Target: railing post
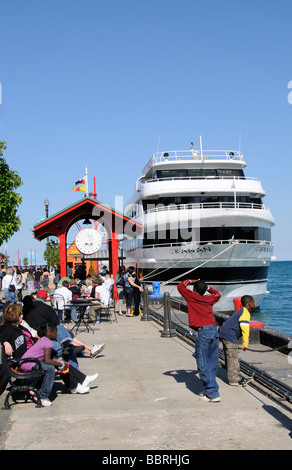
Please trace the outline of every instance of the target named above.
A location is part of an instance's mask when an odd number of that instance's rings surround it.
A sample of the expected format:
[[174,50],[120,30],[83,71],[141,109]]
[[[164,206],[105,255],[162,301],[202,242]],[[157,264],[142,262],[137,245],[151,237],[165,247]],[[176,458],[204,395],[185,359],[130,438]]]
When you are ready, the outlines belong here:
[[148,287],[146,284],[145,287],[143,289],[143,314],[141,317],[141,321],[146,321],[150,320],[149,309],[149,298]]
[[170,296],[169,292],[165,292],[164,295],[164,329],[161,333],[161,337],[171,337],[176,336],[176,334],[175,330],[171,329],[171,311]]

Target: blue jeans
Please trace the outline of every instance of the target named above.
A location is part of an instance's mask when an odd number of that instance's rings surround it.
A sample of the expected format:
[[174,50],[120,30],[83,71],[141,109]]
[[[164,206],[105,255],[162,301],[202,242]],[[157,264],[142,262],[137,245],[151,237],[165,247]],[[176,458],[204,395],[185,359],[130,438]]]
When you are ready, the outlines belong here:
[[[73,339],[71,335],[67,329],[62,325],[57,325],[57,339],[52,341],[53,345],[53,349],[57,355],[57,357],[62,357],[62,343],[67,340],[69,340],[72,342]],[[79,369],[79,365],[75,354],[69,354],[68,357],[68,363],[69,363],[77,369]]]
[[29,295],[33,290],[33,282],[34,281],[31,280],[27,281],[27,286]]
[[77,312],[76,307],[72,306],[73,307],[67,307],[68,310],[70,310],[71,318],[72,321],[77,322]]
[[41,361],[42,368],[44,369],[46,373],[43,377],[42,384],[39,390],[40,398],[42,399],[49,398],[49,396],[52,390],[54,382],[55,376],[55,368],[53,365],[47,364],[43,361]]
[[10,302],[13,303],[14,303],[16,299],[15,294],[15,292],[9,292],[8,288],[4,288],[5,303],[6,302],[12,301]]
[[219,334],[216,326],[212,325],[207,325],[199,329],[196,339],[196,347],[194,356],[196,360],[200,378],[203,383],[203,392],[205,392],[208,398],[215,398],[219,397],[219,387],[216,381],[216,376],[218,367],[219,353]]

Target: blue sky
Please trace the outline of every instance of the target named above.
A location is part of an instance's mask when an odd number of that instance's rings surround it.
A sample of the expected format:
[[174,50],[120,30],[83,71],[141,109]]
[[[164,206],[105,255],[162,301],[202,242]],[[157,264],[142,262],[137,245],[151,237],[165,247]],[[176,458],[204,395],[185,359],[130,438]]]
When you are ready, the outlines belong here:
[[36,252],[41,263],[45,244],[32,239],[31,228],[44,213],[44,199],[49,198],[51,215],[81,198],[80,194],[72,191],[75,182],[84,175],[85,165],[88,166],[90,191],[96,178],[98,200],[114,207],[116,196],[123,196],[127,200],[142,169],[159,144],[159,150],[189,149],[192,140],[198,148],[201,134],[205,149],[239,149],[239,139],[247,164],[246,175],[260,178],[267,193],[265,202],[272,210],[276,223],[272,233],[277,260],[292,260],[291,240],[291,214],[288,191],[291,184],[292,106],[288,100],[288,84],[292,79],[292,4],[290,0],[221,0],[122,0],[0,0],[0,81],[2,88],[2,103],[0,107],[0,139],[8,142],[5,157],[9,165],[19,173],[24,183],[20,190],[23,200],[19,211],[23,227],[5,245],[12,260],[17,261],[17,249],[22,260],[31,248]]

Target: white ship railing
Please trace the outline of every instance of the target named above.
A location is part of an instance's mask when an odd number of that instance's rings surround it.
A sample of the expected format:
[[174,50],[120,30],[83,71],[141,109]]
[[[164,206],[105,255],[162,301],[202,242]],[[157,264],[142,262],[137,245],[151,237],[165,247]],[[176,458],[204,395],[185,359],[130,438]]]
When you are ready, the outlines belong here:
[[213,245],[236,244],[256,244],[264,246],[274,246],[273,242],[264,240],[242,239],[236,239],[213,240],[203,241],[179,242],[168,242],[152,244],[147,245],[143,244],[143,239],[141,238],[139,239],[129,239],[123,242],[123,248],[127,251],[131,251],[143,249],[163,248],[164,247],[171,248],[192,249],[196,249],[203,246],[207,247]]
[[188,181],[195,180],[193,181],[204,180],[225,180],[234,181],[234,184],[239,180],[260,182],[261,180],[255,177],[235,176],[179,176],[175,177],[156,178],[144,180],[141,176],[136,183],[136,191],[140,191],[142,185],[152,183],[159,183],[167,181],[180,181],[178,180]]
[[228,150],[196,150],[192,149],[192,150],[166,151],[153,154],[147,163],[143,170],[143,175],[147,172],[150,167],[158,163],[169,161],[174,162],[174,161],[207,160],[224,160],[228,161],[237,160],[243,161],[243,155],[240,151]]
[[165,211],[182,210],[188,210],[211,209],[224,209],[228,208],[235,209],[233,208],[240,209],[263,210],[270,210],[266,206],[262,204],[252,203],[247,203],[231,201],[229,202],[218,202],[200,203],[176,204],[178,205],[173,204],[167,205],[158,204],[158,205],[149,209],[144,212],[146,214]]

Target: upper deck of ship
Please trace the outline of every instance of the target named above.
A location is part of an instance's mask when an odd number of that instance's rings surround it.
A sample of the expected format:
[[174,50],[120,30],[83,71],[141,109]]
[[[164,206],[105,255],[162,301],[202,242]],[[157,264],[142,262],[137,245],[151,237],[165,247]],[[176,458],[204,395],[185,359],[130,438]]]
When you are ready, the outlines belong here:
[[181,166],[182,164],[185,166],[197,166],[201,164],[207,164],[212,167],[228,167],[243,168],[247,165],[244,160],[243,155],[240,151],[228,150],[204,150],[202,149],[198,150],[193,149],[189,150],[169,151],[158,152],[152,155],[145,166],[142,171],[142,176],[147,176],[153,172],[157,168],[167,166]]

